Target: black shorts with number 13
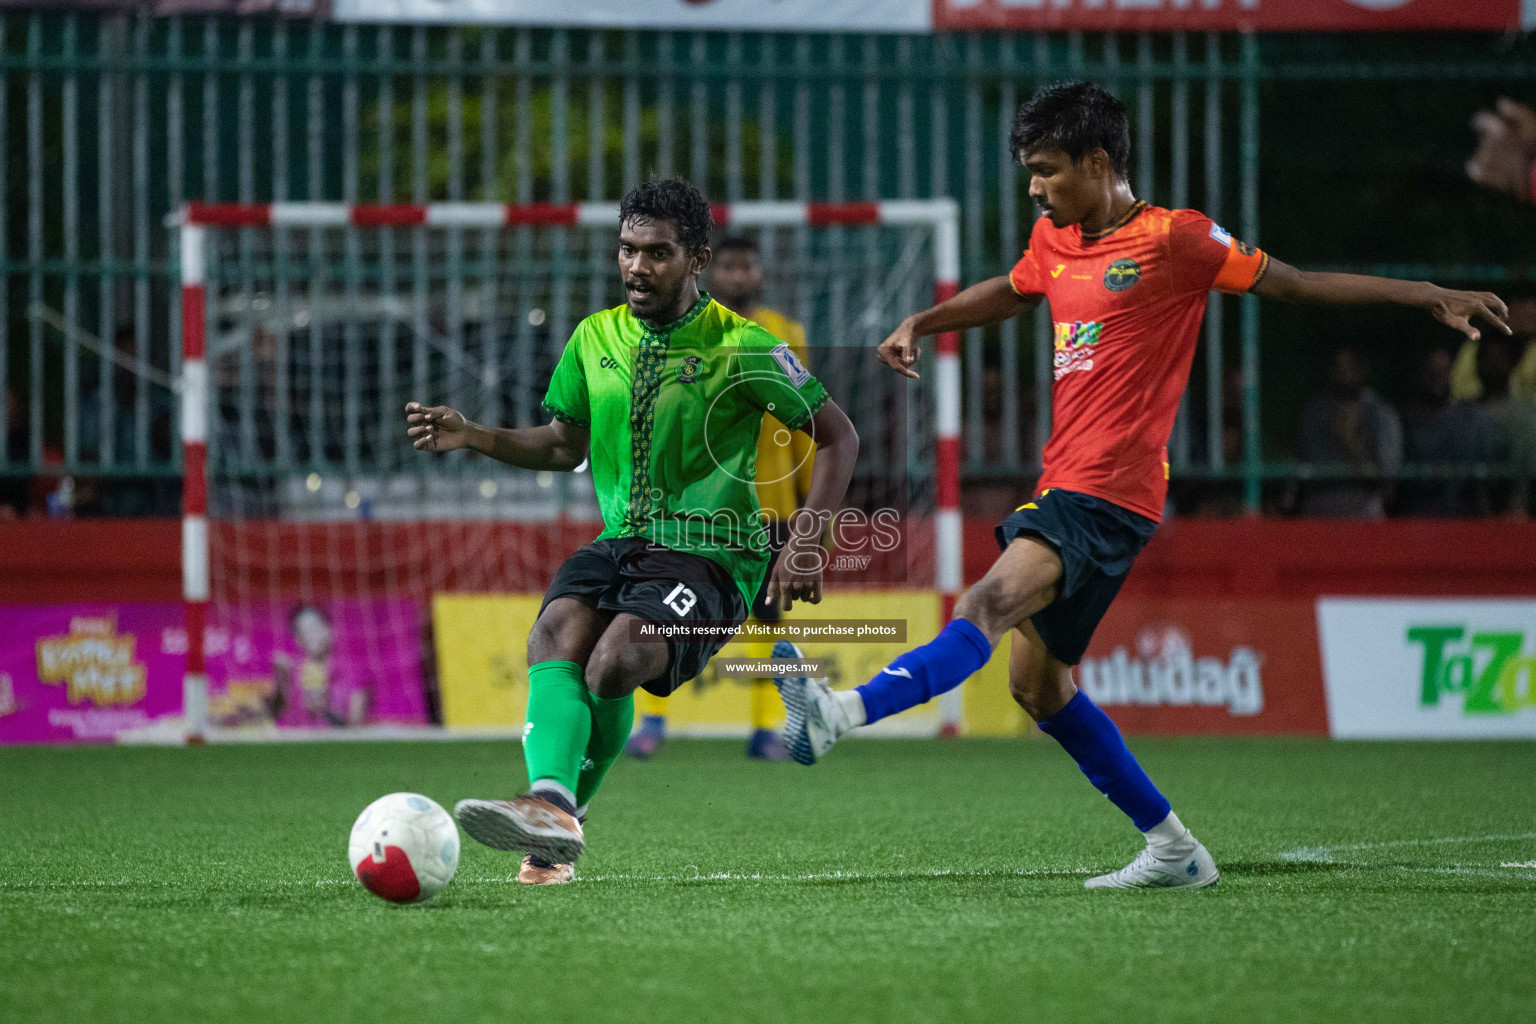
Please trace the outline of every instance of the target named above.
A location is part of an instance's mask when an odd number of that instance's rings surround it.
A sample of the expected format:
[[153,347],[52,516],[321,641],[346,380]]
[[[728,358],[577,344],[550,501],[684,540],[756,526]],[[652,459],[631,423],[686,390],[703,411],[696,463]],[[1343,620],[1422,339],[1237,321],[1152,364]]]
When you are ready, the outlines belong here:
[[[749,613],[736,583],[722,567],[707,557],[675,550],[641,537],[599,539],[580,548],[562,564],[544,597],[541,609],[557,598],[570,598],[601,612],[616,615],[622,613],[653,622],[719,622],[740,625]],[[669,658],[667,671],[660,677],[644,684],[644,689],[658,696],[667,696],[698,675],[731,637],[722,629],[705,638],[668,638]]]

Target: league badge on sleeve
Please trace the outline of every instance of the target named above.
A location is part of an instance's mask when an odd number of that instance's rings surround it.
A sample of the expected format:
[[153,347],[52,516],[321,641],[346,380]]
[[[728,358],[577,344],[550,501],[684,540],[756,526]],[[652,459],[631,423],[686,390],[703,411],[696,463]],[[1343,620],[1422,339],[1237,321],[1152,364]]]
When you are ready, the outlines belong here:
[[804,367],[788,344],[782,342],[769,352],[783,370],[795,388],[799,389],[811,379],[810,371]]
[[1219,225],[1212,223],[1209,234],[1211,238],[1230,248],[1233,243],[1233,238],[1231,234],[1227,232]]

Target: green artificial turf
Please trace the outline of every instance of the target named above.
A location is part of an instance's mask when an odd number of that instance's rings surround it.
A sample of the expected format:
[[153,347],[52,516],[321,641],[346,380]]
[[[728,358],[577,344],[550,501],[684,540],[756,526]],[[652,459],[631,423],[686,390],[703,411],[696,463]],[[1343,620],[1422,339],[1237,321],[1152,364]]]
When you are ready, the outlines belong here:
[[595,806],[577,884],[535,890],[512,885],[513,857],[467,843],[456,881],[432,903],[402,909],[374,899],[351,880],[344,855],[349,825],[365,804],[390,790],[419,790],[450,806],[458,797],[509,795],[523,783],[515,743],[354,744],[183,749],[8,749],[0,757],[0,1020],[139,1021],[946,1021],[1528,1021],[1536,1017],[1536,744],[1354,744],[1283,740],[1136,740],[1133,747],[1224,870],[1221,886],[1205,892],[1085,892],[1083,877],[1122,865],[1140,839],[1053,744],[1038,741],[848,742],[817,768],[745,762],[737,742],[674,742],[653,763],[620,763]]

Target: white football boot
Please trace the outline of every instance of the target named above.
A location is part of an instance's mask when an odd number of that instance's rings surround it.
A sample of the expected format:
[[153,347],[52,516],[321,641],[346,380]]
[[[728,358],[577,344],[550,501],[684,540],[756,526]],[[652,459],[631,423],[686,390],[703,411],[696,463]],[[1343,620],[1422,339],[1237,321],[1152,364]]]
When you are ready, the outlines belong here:
[[1194,850],[1172,859],[1161,859],[1151,846],[1144,848],[1130,864],[1116,871],[1088,879],[1084,884],[1089,889],[1178,888],[1202,888],[1214,886],[1219,882],[1219,872],[1211,856],[1203,844],[1196,841]]
[[[776,680],[786,711],[783,740],[792,760],[804,765],[811,765],[827,753],[837,740],[855,727],[826,680],[803,677],[791,677]],[[774,648],[773,657],[802,657],[798,647],[785,641],[779,641]]]

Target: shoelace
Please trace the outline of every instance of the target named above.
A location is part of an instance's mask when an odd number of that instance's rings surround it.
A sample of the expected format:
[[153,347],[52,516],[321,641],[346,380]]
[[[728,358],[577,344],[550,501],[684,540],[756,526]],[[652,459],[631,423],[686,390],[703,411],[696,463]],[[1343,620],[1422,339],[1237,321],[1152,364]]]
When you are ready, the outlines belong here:
[[1113,877],[1119,880],[1129,879],[1139,871],[1153,864],[1158,860],[1150,847],[1144,847],[1131,863],[1113,873]]

